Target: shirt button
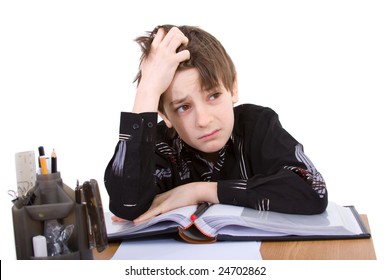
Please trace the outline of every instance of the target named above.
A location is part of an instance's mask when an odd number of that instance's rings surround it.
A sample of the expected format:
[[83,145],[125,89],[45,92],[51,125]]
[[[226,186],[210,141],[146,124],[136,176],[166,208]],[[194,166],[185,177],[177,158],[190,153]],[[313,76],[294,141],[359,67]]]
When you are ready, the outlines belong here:
[[154,127],[153,126],[153,123],[152,122],[148,122],[147,126],[150,128]]
[[136,123],[134,124],[133,125],[133,129],[135,130],[139,129],[139,125]]

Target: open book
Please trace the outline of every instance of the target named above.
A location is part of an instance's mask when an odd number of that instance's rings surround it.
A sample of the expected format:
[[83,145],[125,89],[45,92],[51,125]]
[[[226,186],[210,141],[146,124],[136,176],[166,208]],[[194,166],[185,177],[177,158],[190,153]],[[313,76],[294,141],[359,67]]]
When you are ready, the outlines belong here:
[[268,211],[260,211],[248,208],[228,205],[218,204],[211,205],[206,212],[194,221],[189,218],[196,210],[196,205],[179,208],[160,215],[146,222],[136,225],[130,221],[122,222],[111,222],[111,212],[105,215],[107,231],[109,240],[118,240],[142,237],[177,232],[185,241],[197,243],[213,242],[219,240],[302,240],[370,238],[370,234],[362,222],[359,215],[353,206],[345,207],[329,202],[326,212],[316,215],[305,215],[285,214]]

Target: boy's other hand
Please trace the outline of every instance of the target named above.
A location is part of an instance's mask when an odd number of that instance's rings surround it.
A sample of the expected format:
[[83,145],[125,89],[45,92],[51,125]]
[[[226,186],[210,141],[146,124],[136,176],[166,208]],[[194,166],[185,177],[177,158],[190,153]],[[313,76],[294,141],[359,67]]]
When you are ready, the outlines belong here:
[[133,222],[137,224],[144,222],[156,216],[174,209],[190,205],[195,205],[201,202],[219,203],[217,196],[217,183],[213,182],[193,182],[175,188],[171,190],[156,196],[149,210],[137,218]]
[[111,219],[112,222],[117,223],[121,223],[128,222],[128,220],[115,216],[112,216]]

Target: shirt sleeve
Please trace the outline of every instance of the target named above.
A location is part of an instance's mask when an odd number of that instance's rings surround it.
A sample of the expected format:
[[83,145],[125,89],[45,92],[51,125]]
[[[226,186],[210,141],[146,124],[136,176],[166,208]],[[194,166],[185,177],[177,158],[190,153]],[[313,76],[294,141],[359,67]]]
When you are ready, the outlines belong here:
[[327,193],[325,181],[312,163],[303,151],[303,146],[294,139],[281,125],[277,114],[270,109],[261,113],[259,117],[253,122],[239,124],[244,128],[250,126],[253,133],[244,133],[235,141],[241,141],[237,146],[242,148],[237,151],[239,163],[241,167],[242,180],[223,180],[218,182],[218,197],[221,203],[245,206],[265,211],[272,211],[295,214],[315,214],[322,213],[327,207]]
[[122,112],[120,121],[119,140],[116,146],[114,154],[105,171],[104,182],[110,198],[109,207],[111,212],[121,218],[132,220],[146,211],[149,207],[156,193],[155,182],[153,174],[155,167],[155,148],[157,124],[157,113],[144,113],[138,114]]

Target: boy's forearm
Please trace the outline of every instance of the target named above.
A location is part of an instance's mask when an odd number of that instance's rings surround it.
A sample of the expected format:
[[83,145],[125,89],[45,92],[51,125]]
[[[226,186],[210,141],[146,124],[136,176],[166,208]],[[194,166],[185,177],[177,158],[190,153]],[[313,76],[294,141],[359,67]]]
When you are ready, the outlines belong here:
[[150,219],[160,214],[165,213],[174,209],[186,206],[193,205],[203,202],[214,203],[212,204],[219,203],[217,195],[217,182],[192,182],[179,186],[168,191],[160,194],[155,197],[151,206],[150,209],[135,219],[134,223],[138,224]]
[[217,183],[215,182],[197,182],[198,186],[197,190],[198,196],[198,202],[204,202],[215,203],[219,203],[219,201],[217,193]]
[[154,155],[155,140],[157,120],[157,113],[134,114],[130,113],[121,113],[120,140],[113,156],[106,169],[104,181],[110,198],[110,210],[116,215],[122,218],[129,219],[133,219],[148,209],[156,191],[154,185],[154,178],[153,174],[155,166]]
[[136,95],[134,101],[132,113],[136,113],[153,112],[157,112],[158,110],[158,105],[160,96],[161,95],[154,92],[150,89],[139,87],[137,90]]
[[268,176],[254,176],[245,182],[242,180],[227,180],[218,182],[218,195],[220,203],[238,205],[257,209],[263,211],[272,211],[293,214],[318,214],[323,212],[327,205],[327,193],[325,188],[322,195],[319,195],[310,184],[289,170],[284,169],[276,174]]

